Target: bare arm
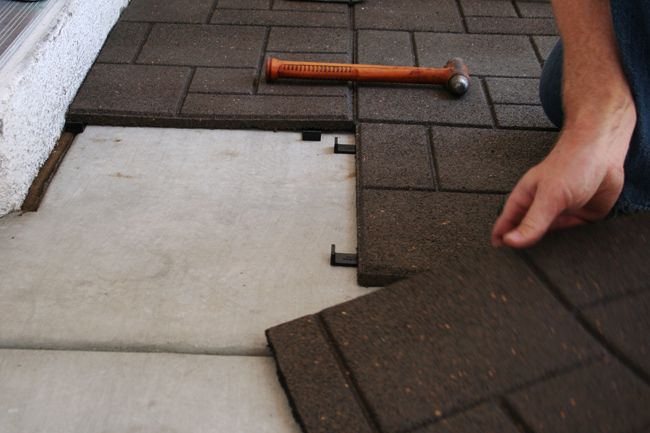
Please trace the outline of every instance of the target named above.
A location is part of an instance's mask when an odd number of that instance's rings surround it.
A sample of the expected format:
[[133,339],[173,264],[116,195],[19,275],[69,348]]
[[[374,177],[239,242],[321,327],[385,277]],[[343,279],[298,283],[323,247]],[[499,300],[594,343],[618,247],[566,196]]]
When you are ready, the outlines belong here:
[[567,227],[603,218],[611,210],[622,190],[624,177],[623,166],[636,121],[634,102],[621,66],[616,45],[609,0],[553,0],[553,8],[564,45],[563,82],[563,105],[565,116],[564,125],[557,143],[545,160],[527,172],[514,189],[493,229],[492,244],[524,247],[534,244],[550,229]]

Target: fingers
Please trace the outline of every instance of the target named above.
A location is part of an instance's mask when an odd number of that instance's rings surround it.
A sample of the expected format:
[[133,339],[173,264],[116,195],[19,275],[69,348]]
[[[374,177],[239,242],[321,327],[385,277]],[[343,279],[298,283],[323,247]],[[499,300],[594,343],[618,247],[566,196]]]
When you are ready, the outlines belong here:
[[503,237],[503,243],[514,248],[522,248],[530,246],[539,241],[564,209],[561,197],[554,190],[538,188],[535,195],[532,203],[529,209],[517,227],[507,233]]
[[533,201],[536,188],[536,183],[533,176],[529,173],[522,178],[515,187],[505,203],[502,213],[494,224],[491,240],[493,246],[500,246],[504,244],[503,240],[503,236],[519,225]]

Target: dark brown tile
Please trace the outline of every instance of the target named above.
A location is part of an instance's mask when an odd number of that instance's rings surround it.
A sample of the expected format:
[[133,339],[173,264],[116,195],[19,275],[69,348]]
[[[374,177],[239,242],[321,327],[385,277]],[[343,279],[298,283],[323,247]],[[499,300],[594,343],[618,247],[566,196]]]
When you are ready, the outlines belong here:
[[440,67],[453,57],[462,57],[468,66],[471,74],[522,77],[536,77],[540,75],[541,69],[533,48],[527,36],[480,35],[454,34],[416,33],[415,37],[419,62],[421,66]]
[[161,64],[218,67],[257,67],[259,63],[266,33],[265,27],[241,26],[189,25],[183,24],[156,24],[136,61],[141,64]]
[[150,24],[138,23],[118,22],[113,28],[106,41],[96,61],[102,63],[129,63],[135,60],[135,58],[149,31]]
[[357,32],[358,63],[389,65],[404,66],[415,66],[415,61],[410,33],[406,32],[384,31],[362,30]]
[[548,56],[557,43],[560,38],[556,36],[533,36],[533,40],[541,56],[544,61],[548,58]]
[[487,85],[491,100],[494,104],[519,104],[536,105],[541,104],[539,93],[539,79],[502,78],[486,78],[485,81]]
[[409,188],[417,188],[434,189],[433,169],[427,127],[416,125],[374,124],[363,124],[359,127],[358,160],[360,183],[362,187]]
[[311,28],[289,27],[276,27],[271,29],[267,51],[282,52],[317,52],[340,53],[347,53],[351,52],[351,32],[346,29]]
[[517,6],[523,17],[539,17],[552,18],[554,17],[552,8],[550,3],[539,2],[521,1],[517,1]]
[[163,115],[175,115],[184,94],[185,87],[190,77],[191,68],[129,65],[96,64],[90,71],[70,108],[70,112],[93,112],[98,113],[111,112],[125,114],[146,114],[150,116]]
[[541,105],[505,105],[495,104],[494,109],[497,120],[497,126],[504,128],[532,128],[557,129],[547,117]]
[[[377,419],[381,431],[387,433],[400,432],[457,412],[554,373],[602,355],[603,351],[521,261],[507,251],[490,250],[473,259],[466,255],[462,261],[455,262],[441,254],[431,256],[431,271],[366,296],[325,310],[321,314],[360,392],[364,396],[370,413]],[[430,236],[432,231],[419,231],[420,236]],[[428,219],[437,217],[423,213]]]
[[132,0],[122,14],[119,20],[126,21],[169,22],[184,23],[205,23],[209,20],[214,0],[194,0],[189,2],[186,0]]
[[465,16],[490,16],[494,17],[499,16],[506,16],[515,17],[518,16],[511,0],[460,0],[461,7]]
[[347,378],[340,369],[316,316],[308,316],[267,330],[267,339],[275,357],[279,378],[289,397],[293,412],[305,432],[312,433],[328,433],[348,431],[359,433],[373,433],[360,407]]
[[650,422],[650,388],[619,364],[612,360],[607,361],[556,377],[512,395],[509,399],[531,429],[539,433],[610,433],[644,431]]
[[217,9],[214,14],[211,23],[216,24],[251,25],[270,26],[289,26],[312,27],[327,28],[331,27],[338,28],[348,28],[349,24],[349,19],[347,15],[338,13],[274,10],[270,11],[262,10],[249,10]]
[[633,296],[628,296],[583,310],[583,314],[591,324],[604,338],[610,344],[650,377],[650,337],[648,333],[650,329],[650,291]]
[[490,403],[486,403],[440,421],[415,430],[413,433],[516,433],[521,432],[516,426],[501,409],[494,404]]
[[218,0],[217,9],[240,9],[269,10],[270,6],[271,0]]
[[291,1],[293,0],[274,0],[273,7],[274,10],[296,10],[322,12],[334,12],[347,14],[350,8],[347,4],[342,4],[319,2]]
[[429,269],[443,258],[466,261],[493,249],[490,245],[490,230],[505,197],[499,195],[362,189],[357,191],[358,209],[358,249],[359,265],[358,272],[360,284],[366,286],[387,284],[409,275]]
[[479,83],[474,80],[468,93],[461,98],[454,97],[442,86],[364,86],[358,88],[358,117],[360,121],[390,121],[406,123],[442,123],[463,125],[492,126],[492,118],[488,105]]
[[444,31],[463,32],[463,27],[461,17],[456,4],[454,0],[437,0],[434,5],[425,1],[401,0],[375,0],[361,3],[355,6],[355,29],[362,29],[425,31]]
[[554,19],[548,18],[522,18],[500,17],[467,17],[466,21],[469,33],[488,34],[510,34],[533,35],[557,35],[558,31]]
[[250,69],[212,68],[197,68],[192,80],[189,90],[190,92],[209,93],[240,94],[252,94],[254,89],[256,69]]
[[432,137],[440,185],[442,190],[471,191],[510,192],[522,175],[530,168],[539,162],[547,155],[554,143],[557,135],[551,132],[525,131],[510,131],[489,129],[432,127]]
[[650,254],[650,212],[630,217],[620,217],[598,223],[552,233],[546,236],[541,243],[526,251],[532,260],[571,304],[580,306],[632,291],[637,291],[649,288],[650,272],[648,261]]

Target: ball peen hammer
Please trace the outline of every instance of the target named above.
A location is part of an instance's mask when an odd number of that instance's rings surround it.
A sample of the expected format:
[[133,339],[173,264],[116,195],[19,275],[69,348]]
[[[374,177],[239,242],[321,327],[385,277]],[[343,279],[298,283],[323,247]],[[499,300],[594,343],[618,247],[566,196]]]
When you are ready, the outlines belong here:
[[280,78],[330,80],[368,82],[415,83],[444,85],[447,90],[454,95],[461,96],[467,92],[470,82],[468,69],[461,58],[454,58],[450,60],[441,68],[434,68],[376,65],[308,62],[294,61],[284,61],[270,56],[266,63],[266,82],[272,82]]

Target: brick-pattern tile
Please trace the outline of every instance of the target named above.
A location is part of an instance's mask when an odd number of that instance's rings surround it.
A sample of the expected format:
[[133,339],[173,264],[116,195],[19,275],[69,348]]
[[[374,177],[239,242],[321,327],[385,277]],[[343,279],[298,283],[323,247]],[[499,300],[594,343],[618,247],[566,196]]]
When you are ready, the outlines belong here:
[[267,50],[279,52],[303,52],[307,53],[312,52],[347,53],[351,51],[351,32],[346,29],[332,29],[322,28],[276,27],[271,29]]
[[118,22],[114,27],[108,37],[97,59],[97,62],[104,63],[129,63],[134,60],[149,31],[150,25],[141,23]]
[[189,90],[190,92],[207,93],[246,94],[253,94],[255,79],[255,69],[212,68],[197,68],[192,80]]
[[356,397],[348,383],[348,379],[338,367],[338,363],[318,322],[318,317],[308,316],[268,330],[267,337],[272,350],[279,348],[274,353],[282,384],[292,397],[291,402],[294,413],[298,415],[300,424],[310,433],[326,433],[344,431],[352,431],[360,433],[371,433],[372,429],[362,411],[356,404]]
[[479,35],[432,33],[415,33],[418,58],[421,66],[434,67],[440,67],[453,57],[462,57],[468,66],[471,74],[522,77],[539,77],[541,70],[539,63],[528,37],[523,36]]
[[532,131],[509,131],[489,129],[432,127],[432,138],[441,190],[510,192],[522,175],[546,156],[556,139],[556,134],[551,132],[543,133]]
[[[480,258],[454,263],[441,255],[431,256],[430,265],[431,271],[370,295],[325,310],[321,314],[357,387],[363,393],[369,410],[376,418],[381,431],[388,433],[403,431],[463,409],[546,377],[554,372],[569,368],[603,355],[603,350],[533,275],[525,265],[510,254],[490,250]],[[422,213],[422,217],[439,222],[436,214]]]
[[211,22],[215,24],[249,25],[272,26],[290,26],[315,27],[326,28],[330,27],[341,28],[347,28],[349,24],[349,19],[346,14],[297,11],[275,10],[271,11],[261,10],[246,10],[220,9],[215,12]]
[[539,52],[543,60],[545,61],[557,43],[560,37],[554,36],[533,36],[533,41]]
[[359,128],[359,139],[357,145],[360,182],[361,187],[413,188],[432,189],[435,187],[434,183],[433,168],[428,135],[428,128],[418,125],[362,124]]
[[467,125],[492,125],[492,119],[488,105],[479,83],[474,79],[469,92],[463,97],[459,99],[449,94],[442,86],[363,86],[358,89],[358,117],[360,121],[389,121],[407,123],[437,123]]
[[349,10],[348,6],[344,4],[313,2],[296,1],[288,0],[274,0],[273,5],[273,10],[295,10],[321,12],[335,12],[347,14]]
[[647,258],[650,253],[650,214],[647,213],[632,217],[619,217],[604,224],[590,225],[549,234],[542,242],[527,251],[531,259],[571,304],[581,306],[633,291],[649,289],[650,273]]
[[236,9],[269,10],[271,5],[271,0],[218,0],[217,9]]
[[355,29],[364,29],[396,30],[417,31],[446,31],[459,32],[463,31],[462,20],[454,0],[437,0],[435,4],[425,1],[403,0],[374,0],[364,2],[355,6]]
[[415,61],[410,32],[362,30],[357,32],[357,48],[358,62],[368,64],[376,64],[402,66],[415,66]]
[[171,24],[155,24],[147,41],[136,61],[141,64],[158,64],[221,67],[258,67],[266,33],[264,27],[244,27],[201,25]]
[[495,104],[494,108],[497,119],[498,126],[504,128],[533,128],[556,129],[552,122],[547,117],[542,107],[537,105],[533,106],[525,105],[503,105]]
[[86,111],[107,112],[111,111],[122,114],[129,114],[148,113],[153,116],[158,115],[174,115],[177,111],[178,107],[182,100],[186,84],[190,77],[191,69],[183,67],[172,67],[128,65],[96,64],[91,70],[71,106],[71,110],[82,112]]
[[194,0],[190,2],[186,0],[132,0],[129,5],[124,11],[120,19],[124,21],[170,22],[179,23],[206,23],[209,19],[214,0]]
[[538,2],[522,1],[518,1],[517,6],[520,12],[523,17],[538,17],[553,18],[553,13],[551,5],[548,3]]
[[517,13],[513,5],[512,1],[508,0],[460,0],[460,4],[462,8],[463,12],[466,17],[475,16],[489,16],[494,17],[503,16],[516,17]]
[[383,285],[412,274],[427,270],[443,257],[463,261],[492,249],[489,242],[491,227],[504,200],[503,196],[499,195],[363,189],[358,191],[359,249],[359,281],[361,285]]
[[558,31],[553,19],[547,18],[523,18],[501,17],[466,17],[467,26],[470,33],[493,34],[512,34],[535,35],[556,35]]
[[609,359],[604,362],[598,363],[582,369],[559,376],[514,394],[509,399],[513,405],[533,431],[540,433],[608,433],[644,431],[650,423],[650,387],[644,383],[615,361]]
[[516,433],[520,432],[515,423],[497,406],[491,403],[487,403],[477,407],[442,420],[439,423],[429,424],[422,428],[415,430],[414,433],[475,433],[479,432],[484,433]]
[[650,292],[644,292],[638,295],[620,298],[604,304],[594,306],[583,310],[584,316],[603,337],[608,342],[646,374],[646,377],[650,377],[650,338],[648,334],[650,327]]
[[539,94],[539,79],[499,78],[487,78],[485,81],[487,86],[491,101],[496,104],[519,104],[536,105],[541,104]]

